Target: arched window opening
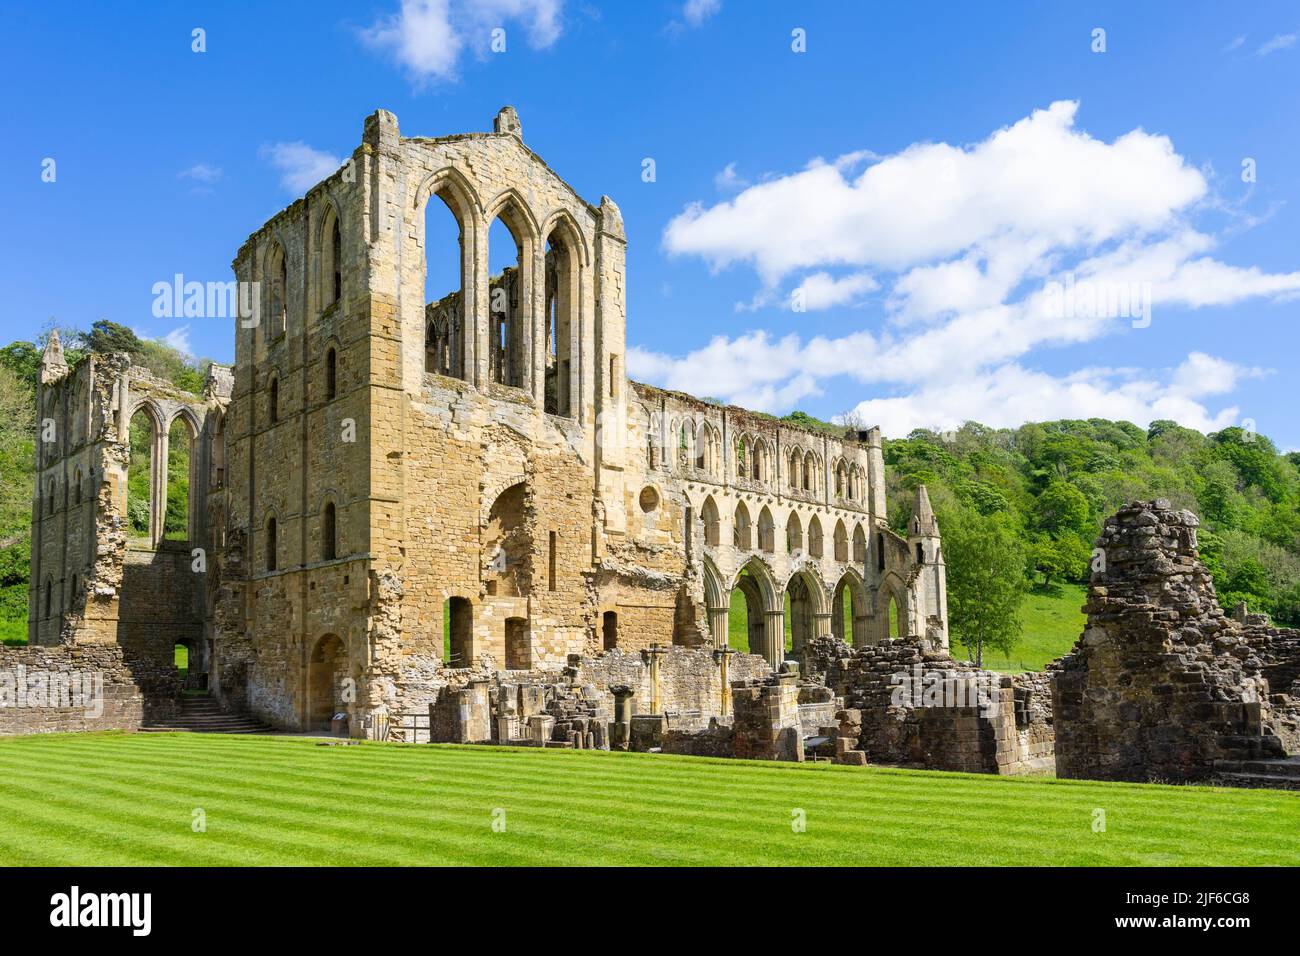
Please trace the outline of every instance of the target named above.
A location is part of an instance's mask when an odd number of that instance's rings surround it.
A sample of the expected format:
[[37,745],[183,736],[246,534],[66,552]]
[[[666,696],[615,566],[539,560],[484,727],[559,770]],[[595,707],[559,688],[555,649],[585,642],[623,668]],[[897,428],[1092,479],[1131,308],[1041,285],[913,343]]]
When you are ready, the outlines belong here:
[[734,515],[733,544],[737,549],[748,550],[752,547],[750,518],[746,507],[743,502],[737,505]]
[[325,384],[326,400],[331,401],[337,397],[337,359],[336,350],[332,347],[326,352],[325,373]]
[[334,214],[330,235],[330,255],[331,295],[330,304],[341,301],[342,297],[341,231],[338,216]]
[[885,545],[885,541],[883,533],[877,533],[876,540],[877,549],[876,547],[877,570],[883,572],[886,566]]
[[265,567],[268,572],[276,571],[278,566],[278,552],[277,523],[275,517],[270,517],[267,522],[266,527],[265,556]]
[[732,649],[746,653],[765,655],[765,614],[764,587],[747,567],[740,574],[730,595],[728,619],[728,644]]
[[738,443],[737,448],[737,474],[741,477],[748,477],[749,473],[749,461],[747,439],[742,437]]
[[82,493],[83,477],[81,469],[79,468],[75,471],[74,483],[74,503],[78,505],[82,504]]
[[758,524],[759,549],[770,553],[775,551],[775,538],[774,523],[771,513],[765,506],[760,513]]
[[154,530],[153,513],[153,477],[156,440],[154,418],[143,406],[132,416],[129,426],[129,448],[127,490],[127,514],[129,536],[134,547],[152,547]]
[[279,422],[279,387],[278,378],[273,377],[270,383],[268,401],[268,413],[269,421],[273,424]]
[[787,549],[789,553],[794,554],[802,550],[803,546],[803,535],[801,522],[797,514],[792,513],[788,519],[786,531],[787,543]]
[[50,618],[53,613],[53,582],[52,577],[47,577],[45,582],[44,601],[44,610],[43,617]]
[[443,657],[445,666],[453,668],[462,668],[471,666],[473,662],[473,621],[472,606],[469,600],[463,597],[453,596],[444,601],[443,608],[444,636],[444,650]]
[[701,512],[701,517],[704,524],[705,544],[712,547],[717,547],[720,542],[720,517],[718,509],[711,496],[705,499]]
[[792,489],[796,489],[800,487],[802,474],[802,454],[797,448],[791,451],[789,459],[788,478],[789,485]]
[[322,560],[334,560],[337,556],[336,513],[334,502],[327,502],[324,506],[322,513],[321,530],[321,554]]
[[618,644],[618,617],[615,611],[605,611],[602,616],[602,633],[603,649],[607,651],[617,648]]
[[808,540],[808,551],[810,556],[819,559],[823,557],[823,535],[821,526],[818,518],[814,516],[809,523]]
[[857,525],[854,530],[853,539],[853,559],[855,563],[865,563],[867,559],[867,547],[866,538],[861,525]]
[[488,314],[489,318],[489,371],[492,382],[514,387],[524,387],[527,362],[527,328],[529,311],[522,286],[525,249],[520,214],[509,203],[492,222],[488,230],[489,290]]
[[267,331],[270,336],[277,337],[287,330],[287,259],[284,248],[276,242],[268,257],[266,271],[270,284],[270,295],[268,299],[268,314]]
[[919,564],[925,561],[923,544],[919,542],[916,545],[916,562]]
[[467,378],[463,357],[466,320],[464,306],[464,250],[466,239],[464,224],[468,212],[465,202],[448,187],[429,196],[424,211],[426,331],[425,373]]
[[548,238],[545,257],[545,307],[546,325],[545,376],[545,412],[566,416],[572,415],[573,336],[578,327],[578,303],[580,298],[576,239],[567,225],[561,223],[553,229]]
[[195,434],[183,415],[178,415],[173,421],[168,433],[167,454],[167,499],[164,520],[163,537],[168,540],[189,541],[191,534],[191,483]]
[[847,562],[849,558],[849,553],[848,536],[847,531],[842,521],[838,521],[835,528],[833,540],[834,552],[834,559],[838,562]]
[[754,480],[759,481],[764,480],[766,476],[767,460],[767,449],[765,443],[760,440],[756,440],[753,446],[752,453],[752,466],[751,475]]
[[809,491],[813,489],[813,464],[814,460],[811,453],[807,453],[804,458],[803,464],[802,481],[802,490]]

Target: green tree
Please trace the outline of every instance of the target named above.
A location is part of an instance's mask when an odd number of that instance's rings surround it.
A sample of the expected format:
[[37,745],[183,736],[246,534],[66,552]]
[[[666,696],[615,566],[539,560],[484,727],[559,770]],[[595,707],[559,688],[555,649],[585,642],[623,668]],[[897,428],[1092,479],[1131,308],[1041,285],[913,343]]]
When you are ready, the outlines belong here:
[[941,516],[947,573],[950,631],[971,654],[977,666],[982,666],[985,646],[1008,654],[1013,650],[1021,632],[1019,610],[1025,588],[1025,553],[1020,539],[1004,520],[967,511],[954,511]]
[[1036,503],[1035,512],[1039,529],[1054,537],[1072,534],[1079,535],[1087,532],[1090,525],[1088,501],[1080,491],[1067,481],[1058,479],[1050,482],[1040,495]]

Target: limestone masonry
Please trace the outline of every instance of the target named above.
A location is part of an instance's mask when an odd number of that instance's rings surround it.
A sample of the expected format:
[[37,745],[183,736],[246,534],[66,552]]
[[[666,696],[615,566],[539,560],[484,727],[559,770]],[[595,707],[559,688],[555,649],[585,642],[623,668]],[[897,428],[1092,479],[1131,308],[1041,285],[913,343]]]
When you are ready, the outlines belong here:
[[[128,668],[150,675],[144,708],[165,715],[178,686],[158,690],[154,670],[169,667],[176,643],[190,650],[190,682],[277,728],[344,727],[354,737],[451,733],[477,740],[535,733],[528,721],[563,697],[557,686],[595,689],[557,717],[565,732],[613,720],[615,686],[627,686],[627,718],[685,711],[732,721],[732,682],[763,681],[784,665],[787,597],[796,659],[810,641],[833,636],[860,648],[901,636],[947,648],[945,573],[938,526],[922,487],[905,538],[887,529],[880,430],[833,436],[627,380],[625,236],[614,200],[584,201],[525,145],[517,114],[506,106],[489,133],[404,138],[392,113],[374,112],[347,164],[252,234],[233,260],[235,279],[258,291],[256,311],[234,319],[236,364],[213,369],[202,398],[177,390],[119,355],[95,355],[70,371],[55,336],[41,368],[40,417],[57,421],[59,441],[41,445],[34,509],[30,640],[34,649],[116,644]],[[152,426],[149,534],[133,538],[127,512],[130,422],[141,414]],[[191,444],[187,533],[164,534],[169,443],[180,420]],[[738,588],[749,612],[751,656],[726,651],[730,596]],[[510,232],[514,265],[489,275],[489,227],[499,218]],[[459,287],[425,296],[428,256],[448,256]],[[460,232],[452,248],[425,243],[426,210]],[[550,688],[536,700],[510,695],[533,684]]]
[[[1271,628],[1260,615],[1224,616],[1196,550],[1196,518],[1161,501],[1133,504],[1105,523],[1088,600],[1088,627],[1072,652],[1040,674],[995,675],[949,656],[946,577],[939,527],[924,486],[917,488],[905,537],[888,530],[881,435],[877,428],[832,436],[626,378],[626,236],[615,202],[586,203],[525,145],[516,111],[504,107],[489,133],[403,138],[392,113],[374,112],[346,165],[253,233],[232,263],[241,291],[233,368],[214,366],[201,397],[181,391],[117,355],[93,355],[71,370],[53,334],[40,367],[39,416],[55,439],[38,443],[28,647],[0,652],[0,733],[172,726],[186,711],[175,646],[189,650],[188,685],[209,690],[229,715],[281,728],[408,742],[448,741],[902,765],[1000,774],[1058,769],[1062,776],[1300,786],[1300,632]],[[170,442],[189,443],[188,526],[168,526]],[[147,424],[148,500],[128,505],[132,420]],[[490,275],[488,230],[499,218],[509,233],[515,263]],[[736,592],[747,611],[749,654],[728,648],[729,611]],[[426,295],[429,258],[444,255],[459,287]],[[455,224],[459,241],[436,244],[426,237],[426,212]],[[92,675],[103,705],[71,712],[66,701]]]

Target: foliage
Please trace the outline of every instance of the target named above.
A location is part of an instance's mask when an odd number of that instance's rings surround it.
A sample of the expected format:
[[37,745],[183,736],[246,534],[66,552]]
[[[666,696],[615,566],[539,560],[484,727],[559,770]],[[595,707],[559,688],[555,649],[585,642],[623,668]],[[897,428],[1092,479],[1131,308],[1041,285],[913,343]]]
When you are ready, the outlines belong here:
[[940,517],[947,568],[949,624],[951,634],[972,652],[972,659],[982,667],[984,648],[989,647],[1008,655],[1022,633],[1019,611],[1025,589],[1024,550],[1021,540],[1003,516],[987,517],[971,511],[953,510]]

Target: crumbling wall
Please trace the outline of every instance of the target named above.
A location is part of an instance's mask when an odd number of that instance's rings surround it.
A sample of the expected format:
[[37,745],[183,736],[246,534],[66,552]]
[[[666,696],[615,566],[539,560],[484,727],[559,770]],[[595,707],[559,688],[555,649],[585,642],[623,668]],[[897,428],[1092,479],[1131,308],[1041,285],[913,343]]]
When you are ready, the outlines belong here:
[[1086,607],[1088,625],[1070,655],[1062,659],[1053,684],[1058,775],[1071,778],[1181,781],[1202,780],[1212,775],[1215,761],[1284,757],[1295,713],[1284,691],[1271,698],[1268,675],[1292,674],[1296,632],[1268,628],[1261,622],[1234,621],[1222,612],[1209,574],[1197,555],[1198,518],[1189,511],[1174,511],[1167,499],[1132,503],[1107,520],[1097,543],[1105,563],[1093,573]]
[[[803,668],[808,677],[822,680],[861,721],[858,746],[871,762],[936,769],[1009,774],[1050,769],[1051,745],[1050,713],[1041,697],[1035,701],[1035,712],[1024,711],[1024,726],[1017,723],[1015,678],[976,668],[972,662],[954,660],[947,652],[932,650],[923,641],[908,639],[854,649],[832,638],[818,638],[805,648]],[[1019,678],[1024,688],[1041,687],[1041,679]],[[1021,698],[1033,699],[1022,689]]]

